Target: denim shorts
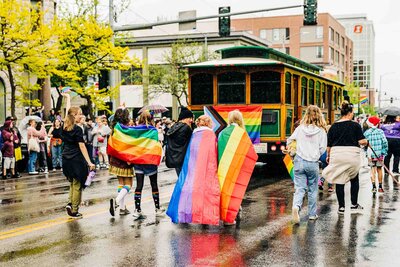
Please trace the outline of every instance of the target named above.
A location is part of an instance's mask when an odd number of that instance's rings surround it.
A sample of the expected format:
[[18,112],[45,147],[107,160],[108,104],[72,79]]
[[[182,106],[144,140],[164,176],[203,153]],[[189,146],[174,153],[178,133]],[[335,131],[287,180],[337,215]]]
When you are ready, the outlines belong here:
[[147,164],[134,164],[133,166],[136,174],[143,174],[149,176],[150,176],[157,173],[158,171],[158,167],[157,165]]

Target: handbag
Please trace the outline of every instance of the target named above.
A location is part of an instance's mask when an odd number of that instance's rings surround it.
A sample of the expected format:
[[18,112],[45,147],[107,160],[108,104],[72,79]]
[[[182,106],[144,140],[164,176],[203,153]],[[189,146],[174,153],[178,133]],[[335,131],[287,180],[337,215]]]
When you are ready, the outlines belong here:
[[33,138],[33,134],[31,134],[31,138],[29,139],[28,146],[28,151],[39,152],[40,152],[40,147],[38,142],[36,138]]
[[98,136],[97,140],[99,143],[103,143],[105,139],[103,136]]
[[22,160],[22,152],[21,147],[18,147],[14,149],[15,161],[19,161]]
[[51,144],[53,147],[57,147],[62,145],[62,139],[58,138],[52,138],[51,140]]

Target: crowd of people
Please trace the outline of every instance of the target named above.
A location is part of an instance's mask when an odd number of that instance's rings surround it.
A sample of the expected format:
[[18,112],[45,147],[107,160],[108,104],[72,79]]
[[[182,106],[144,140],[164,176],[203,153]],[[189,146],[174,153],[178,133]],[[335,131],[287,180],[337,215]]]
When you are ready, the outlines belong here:
[[[366,161],[370,170],[372,186],[371,190],[373,194],[384,192],[383,185],[383,168],[387,169],[385,175],[393,177],[393,186],[397,187],[397,176],[399,176],[400,138],[400,116],[393,116],[387,115],[381,118],[377,116],[367,116],[363,119],[355,118],[352,104],[347,101],[343,101],[340,108],[341,118],[328,127],[320,110],[317,106],[309,106],[299,125],[288,139],[288,145],[287,149],[293,157],[294,169],[294,182],[295,190],[292,211],[293,222],[297,224],[300,220],[300,210],[302,209],[304,196],[308,193],[308,220],[315,220],[319,217],[316,213],[316,207],[318,187],[323,190],[323,182],[327,179],[329,192],[336,192],[339,214],[344,214],[346,209],[344,188],[347,183],[351,183],[351,202],[350,211],[355,214],[364,209],[358,202],[359,186],[359,172]],[[392,155],[393,159],[392,169],[389,170]],[[291,144],[295,143],[294,154]],[[323,171],[320,177],[320,165]]]
[[[227,176],[231,167],[220,158],[231,132],[226,136],[223,144],[221,136],[225,130],[217,137],[212,130],[211,119],[206,116],[199,117],[195,123],[193,114],[188,108],[182,108],[177,123],[165,117],[156,119],[150,111],[143,111],[136,120],[132,119],[128,110],[123,107],[118,108],[110,121],[104,116],[86,120],[80,108],[70,106],[69,94],[63,94],[66,99],[68,112],[65,119],[51,111],[49,124],[33,117],[28,120],[25,133],[21,134],[15,118],[7,117],[4,124],[0,129],[0,143],[2,159],[2,179],[21,177],[18,166],[23,157],[21,150],[22,140],[26,140],[29,158],[25,166],[29,175],[61,170],[71,184],[67,212],[71,217],[81,217],[79,210],[82,194],[89,171],[97,169],[107,169],[119,179],[116,197],[111,199],[109,211],[113,217],[118,207],[120,216],[130,214],[126,206],[127,198],[135,182],[134,199],[135,207],[132,214],[135,219],[142,218],[141,199],[145,176],[149,176],[156,216],[163,215],[166,210],[160,204],[158,181],[158,165],[165,160],[167,167],[175,169],[178,179],[167,213],[175,223],[188,222],[214,224],[227,207],[218,207],[221,198],[230,198],[223,193],[224,183],[229,182],[232,189],[236,181],[231,182]],[[313,105],[308,107],[301,121],[297,124],[294,133],[287,139],[287,148],[293,158],[294,170],[294,193],[292,213],[294,223],[299,223],[304,197],[308,195],[308,219],[317,220],[317,198],[318,190],[324,190],[324,181],[328,181],[328,192],[336,192],[339,214],[344,214],[346,209],[344,187],[347,182],[351,184],[351,212],[358,212],[364,208],[358,202],[360,168],[366,165],[370,168],[372,193],[383,193],[384,173],[395,178],[399,173],[400,147],[400,116],[394,116],[355,118],[352,104],[344,100],[340,106],[341,118],[331,125],[327,125],[320,109]],[[243,118],[238,110],[229,113],[229,126],[244,129]],[[204,210],[192,210],[194,194],[209,206]],[[250,167],[255,162],[254,157],[249,154],[246,162]],[[236,217],[240,207],[230,208]],[[43,120],[43,114],[38,109],[36,116]],[[246,185],[251,177],[241,177]],[[197,170],[203,170],[207,177],[202,177]],[[187,188],[188,184],[195,184],[198,188]],[[231,217],[225,223],[231,225],[234,221]],[[197,194],[199,187],[205,192]],[[121,152],[112,146],[122,147]],[[238,157],[235,154],[225,158]],[[196,216],[204,219],[195,220]],[[390,165],[392,156],[394,163]],[[392,179],[396,187],[396,179]]]

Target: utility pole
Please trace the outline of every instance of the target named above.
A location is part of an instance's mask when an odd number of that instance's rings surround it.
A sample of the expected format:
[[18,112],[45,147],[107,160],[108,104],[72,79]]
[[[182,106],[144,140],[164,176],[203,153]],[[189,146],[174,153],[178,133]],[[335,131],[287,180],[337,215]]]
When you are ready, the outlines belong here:
[[[112,30],[114,31],[114,2],[113,0],[109,0],[109,23]],[[112,88],[116,86],[117,82],[116,80],[117,76],[117,71],[115,70],[110,70],[109,73],[109,87]],[[112,109],[115,110],[120,104],[120,93],[119,89],[114,98],[115,99],[111,99],[113,105]],[[114,43],[114,34],[112,37],[112,43]]]

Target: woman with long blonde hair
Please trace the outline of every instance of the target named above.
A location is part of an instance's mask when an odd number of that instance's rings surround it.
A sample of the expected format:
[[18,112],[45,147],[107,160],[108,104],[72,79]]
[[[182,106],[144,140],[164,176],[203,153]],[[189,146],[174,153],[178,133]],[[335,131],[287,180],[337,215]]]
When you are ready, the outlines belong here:
[[308,106],[303,118],[293,134],[288,138],[287,143],[288,147],[293,141],[296,141],[296,154],[294,160],[294,180],[295,190],[292,210],[293,222],[297,225],[300,221],[299,211],[301,210],[305,193],[308,192],[308,215],[309,220],[315,220],[319,218],[316,212],[317,207],[316,205],[318,188],[319,165],[318,161],[322,154],[326,151],[327,143],[326,124],[321,111],[318,106],[313,105]]
[[90,160],[83,137],[83,131],[77,124],[81,120],[82,111],[78,106],[70,107],[70,94],[62,94],[66,99],[66,106],[67,114],[64,120],[64,124],[61,137],[64,144],[62,155],[62,167],[64,175],[65,175],[70,183],[69,198],[69,202],[66,207],[67,212],[69,216],[78,218],[83,216],[79,211],[79,207],[82,198],[82,194],[88,174],[89,170],[95,170],[95,165]]

